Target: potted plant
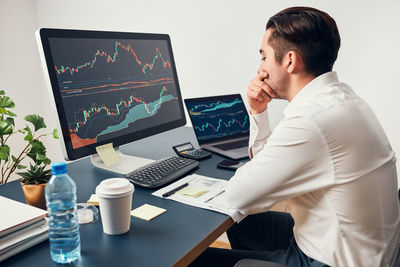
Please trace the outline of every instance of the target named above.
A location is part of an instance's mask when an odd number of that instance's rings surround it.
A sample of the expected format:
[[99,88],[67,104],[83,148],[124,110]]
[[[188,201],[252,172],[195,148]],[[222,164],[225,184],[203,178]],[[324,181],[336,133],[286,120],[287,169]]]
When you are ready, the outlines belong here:
[[[45,168],[51,161],[46,155],[46,149],[44,144],[39,140],[45,136],[50,135],[57,139],[58,137],[57,129],[55,129],[49,133],[39,133],[47,127],[43,118],[36,114],[31,114],[24,117],[24,120],[31,125],[26,124],[24,128],[16,128],[14,119],[17,115],[10,110],[15,107],[14,102],[7,96],[3,90],[0,90],[0,184],[6,183],[12,174],[17,170],[22,170],[28,168],[20,163],[27,157],[33,160],[34,164],[27,173],[28,176],[35,177],[35,180],[42,183],[49,173]],[[8,144],[11,136],[19,137],[17,136],[22,134],[21,141],[25,143],[21,151],[16,153]],[[39,175],[45,175],[40,178]],[[22,178],[25,182],[25,177]]]
[[[39,166],[41,163],[48,164],[52,161],[46,157],[46,149],[44,145],[40,140],[43,137],[52,134],[54,138],[58,138],[57,129],[54,129],[52,133],[38,134],[39,130],[46,128],[46,125],[43,118],[36,114],[26,115],[23,119],[33,125],[33,130],[27,123],[23,129],[16,129],[14,119],[17,115],[9,110],[16,107],[14,103],[8,96],[6,96],[4,90],[0,90],[0,179],[0,184],[6,183],[12,174],[18,169],[26,169],[26,167],[20,163],[27,157],[31,158]],[[10,137],[17,134],[23,134],[23,141],[27,143],[20,152],[15,154],[11,152],[11,148],[7,143]]]
[[43,209],[46,209],[45,195],[44,192],[46,185],[52,174],[50,169],[46,169],[47,165],[43,164],[39,165],[35,164],[34,165],[30,164],[30,168],[25,172],[18,172],[17,174],[23,178],[20,181],[24,194],[27,204]]

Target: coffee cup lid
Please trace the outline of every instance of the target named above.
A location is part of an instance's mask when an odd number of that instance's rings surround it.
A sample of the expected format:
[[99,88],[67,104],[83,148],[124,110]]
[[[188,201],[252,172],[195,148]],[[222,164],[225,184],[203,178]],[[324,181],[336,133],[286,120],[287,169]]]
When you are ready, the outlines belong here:
[[99,197],[108,198],[112,198],[123,197],[123,196],[131,194],[134,190],[134,186],[127,179],[123,178],[112,178],[104,180],[96,187],[96,193]]

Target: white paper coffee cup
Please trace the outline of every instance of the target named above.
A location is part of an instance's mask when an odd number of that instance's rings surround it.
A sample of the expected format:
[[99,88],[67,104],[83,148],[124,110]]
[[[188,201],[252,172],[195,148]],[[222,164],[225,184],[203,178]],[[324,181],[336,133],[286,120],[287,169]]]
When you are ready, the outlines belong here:
[[103,181],[96,187],[96,194],[98,197],[101,217],[104,233],[111,235],[119,235],[128,232],[130,228],[131,217],[130,213],[132,204],[132,197],[134,190],[134,186],[126,178],[111,178]]

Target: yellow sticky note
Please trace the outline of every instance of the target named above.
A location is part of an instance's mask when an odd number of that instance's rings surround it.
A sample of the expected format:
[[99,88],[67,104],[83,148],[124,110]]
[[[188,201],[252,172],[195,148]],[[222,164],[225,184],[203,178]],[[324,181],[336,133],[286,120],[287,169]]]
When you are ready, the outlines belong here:
[[99,155],[107,167],[117,164],[119,164],[121,161],[120,157],[118,155],[115,151],[113,147],[112,143],[109,143],[104,145],[96,147],[96,150]]
[[189,196],[196,198],[202,195],[208,191],[201,189],[189,186],[186,187],[182,189],[175,193],[177,194]]
[[92,194],[90,198],[87,202],[89,204],[96,205],[94,206],[99,206],[99,202],[98,198],[96,194]]
[[144,220],[149,221],[154,218],[160,215],[165,212],[166,212],[166,209],[160,208],[152,205],[146,204],[143,205],[131,211],[131,215]]

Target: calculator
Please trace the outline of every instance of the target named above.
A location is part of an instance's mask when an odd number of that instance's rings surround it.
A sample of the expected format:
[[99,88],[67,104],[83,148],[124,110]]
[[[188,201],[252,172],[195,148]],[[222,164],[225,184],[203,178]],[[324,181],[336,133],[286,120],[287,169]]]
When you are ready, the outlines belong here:
[[174,152],[175,151],[177,155],[186,158],[191,158],[189,159],[199,160],[207,158],[211,156],[213,154],[200,148],[199,149],[195,149],[193,145],[189,142],[174,146],[173,147]]

